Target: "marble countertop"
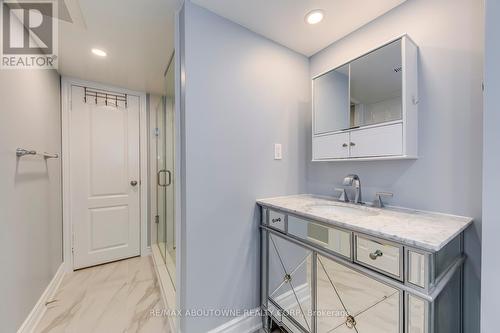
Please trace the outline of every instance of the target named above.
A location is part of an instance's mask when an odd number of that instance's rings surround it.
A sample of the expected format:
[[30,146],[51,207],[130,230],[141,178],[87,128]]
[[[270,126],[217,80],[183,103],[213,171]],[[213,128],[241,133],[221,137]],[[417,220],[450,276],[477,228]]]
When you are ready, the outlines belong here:
[[[472,223],[472,218],[401,208],[390,207],[381,209],[363,205],[355,205],[338,201],[333,198],[313,195],[295,195],[256,200],[259,205],[277,209],[351,230],[390,240],[433,252],[438,251],[458,235]],[[360,214],[351,214],[341,210],[337,212],[329,211],[324,207],[332,204],[347,207],[354,207],[365,212]]]

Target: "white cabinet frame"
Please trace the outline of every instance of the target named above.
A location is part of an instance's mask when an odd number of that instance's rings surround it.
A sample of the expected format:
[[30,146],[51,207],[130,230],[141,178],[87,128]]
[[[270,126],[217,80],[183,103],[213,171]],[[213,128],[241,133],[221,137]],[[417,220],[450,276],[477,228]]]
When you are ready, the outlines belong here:
[[[382,45],[370,50],[359,56],[313,77],[311,82],[312,98],[312,161],[359,161],[382,160],[407,159],[418,159],[418,84],[418,48],[408,35],[404,34],[388,41]],[[346,65],[370,53],[386,46],[401,39],[402,75],[402,116],[400,120],[390,121],[353,128],[318,134],[315,134],[314,87],[314,80],[319,77],[335,69]],[[367,145],[361,150],[366,151],[361,155],[357,156],[349,146],[347,152],[338,147],[331,147],[331,149],[325,149],[324,144],[321,148],[317,144],[327,142],[327,137],[331,137],[333,142],[337,141],[333,137],[343,134],[349,134],[349,140],[348,144],[352,145],[351,134],[355,131],[363,131],[369,129],[379,129],[383,131],[382,127],[401,123],[402,127],[402,134],[395,139],[402,148],[401,153],[396,153],[391,147],[387,146],[387,153],[380,153],[385,150],[379,146],[373,149],[373,154],[365,152],[372,149]],[[328,151],[332,152],[329,157]]]

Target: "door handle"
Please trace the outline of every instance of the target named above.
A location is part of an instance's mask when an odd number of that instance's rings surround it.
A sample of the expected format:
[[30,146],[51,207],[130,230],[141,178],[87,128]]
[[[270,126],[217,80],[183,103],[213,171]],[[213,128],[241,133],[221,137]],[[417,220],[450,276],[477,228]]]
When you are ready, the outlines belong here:
[[[171,171],[165,169],[161,169],[163,170],[158,171],[157,176],[157,182],[158,186],[165,187],[171,185],[172,181],[172,178]],[[168,175],[168,180],[166,183],[162,183],[161,180],[161,174],[164,173],[167,175]]]
[[161,169],[163,170],[158,171],[157,176],[157,185],[162,187],[166,187],[167,185],[166,183],[162,183],[161,180],[161,174],[163,173],[167,173],[167,170],[165,169]]
[[130,183],[130,185],[135,187],[138,183],[136,180],[132,180]]

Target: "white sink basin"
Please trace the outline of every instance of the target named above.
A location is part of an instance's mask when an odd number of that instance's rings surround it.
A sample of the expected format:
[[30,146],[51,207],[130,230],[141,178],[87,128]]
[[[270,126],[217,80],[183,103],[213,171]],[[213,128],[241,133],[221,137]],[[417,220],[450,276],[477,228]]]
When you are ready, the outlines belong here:
[[326,214],[345,215],[357,217],[371,216],[378,215],[378,212],[360,207],[359,208],[355,207],[346,206],[333,204],[321,204],[315,205],[310,206],[313,213],[322,214]]

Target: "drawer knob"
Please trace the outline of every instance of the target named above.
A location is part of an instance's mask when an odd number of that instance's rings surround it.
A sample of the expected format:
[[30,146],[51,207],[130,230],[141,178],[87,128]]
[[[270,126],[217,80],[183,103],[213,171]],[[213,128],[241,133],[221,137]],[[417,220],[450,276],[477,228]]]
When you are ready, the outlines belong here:
[[274,223],[281,222],[281,218],[273,218],[272,221]]
[[347,319],[346,320],[345,325],[350,329],[355,328],[356,324],[357,324],[355,319],[352,315],[348,315]]
[[356,144],[354,142],[350,142],[350,146],[355,146]]
[[348,144],[347,143],[343,143],[342,147],[348,147]]
[[381,250],[377,250],[374,252],[369,254],[370,259],[375,260],[379,257],[380,257],[384,254],[383,253]]

